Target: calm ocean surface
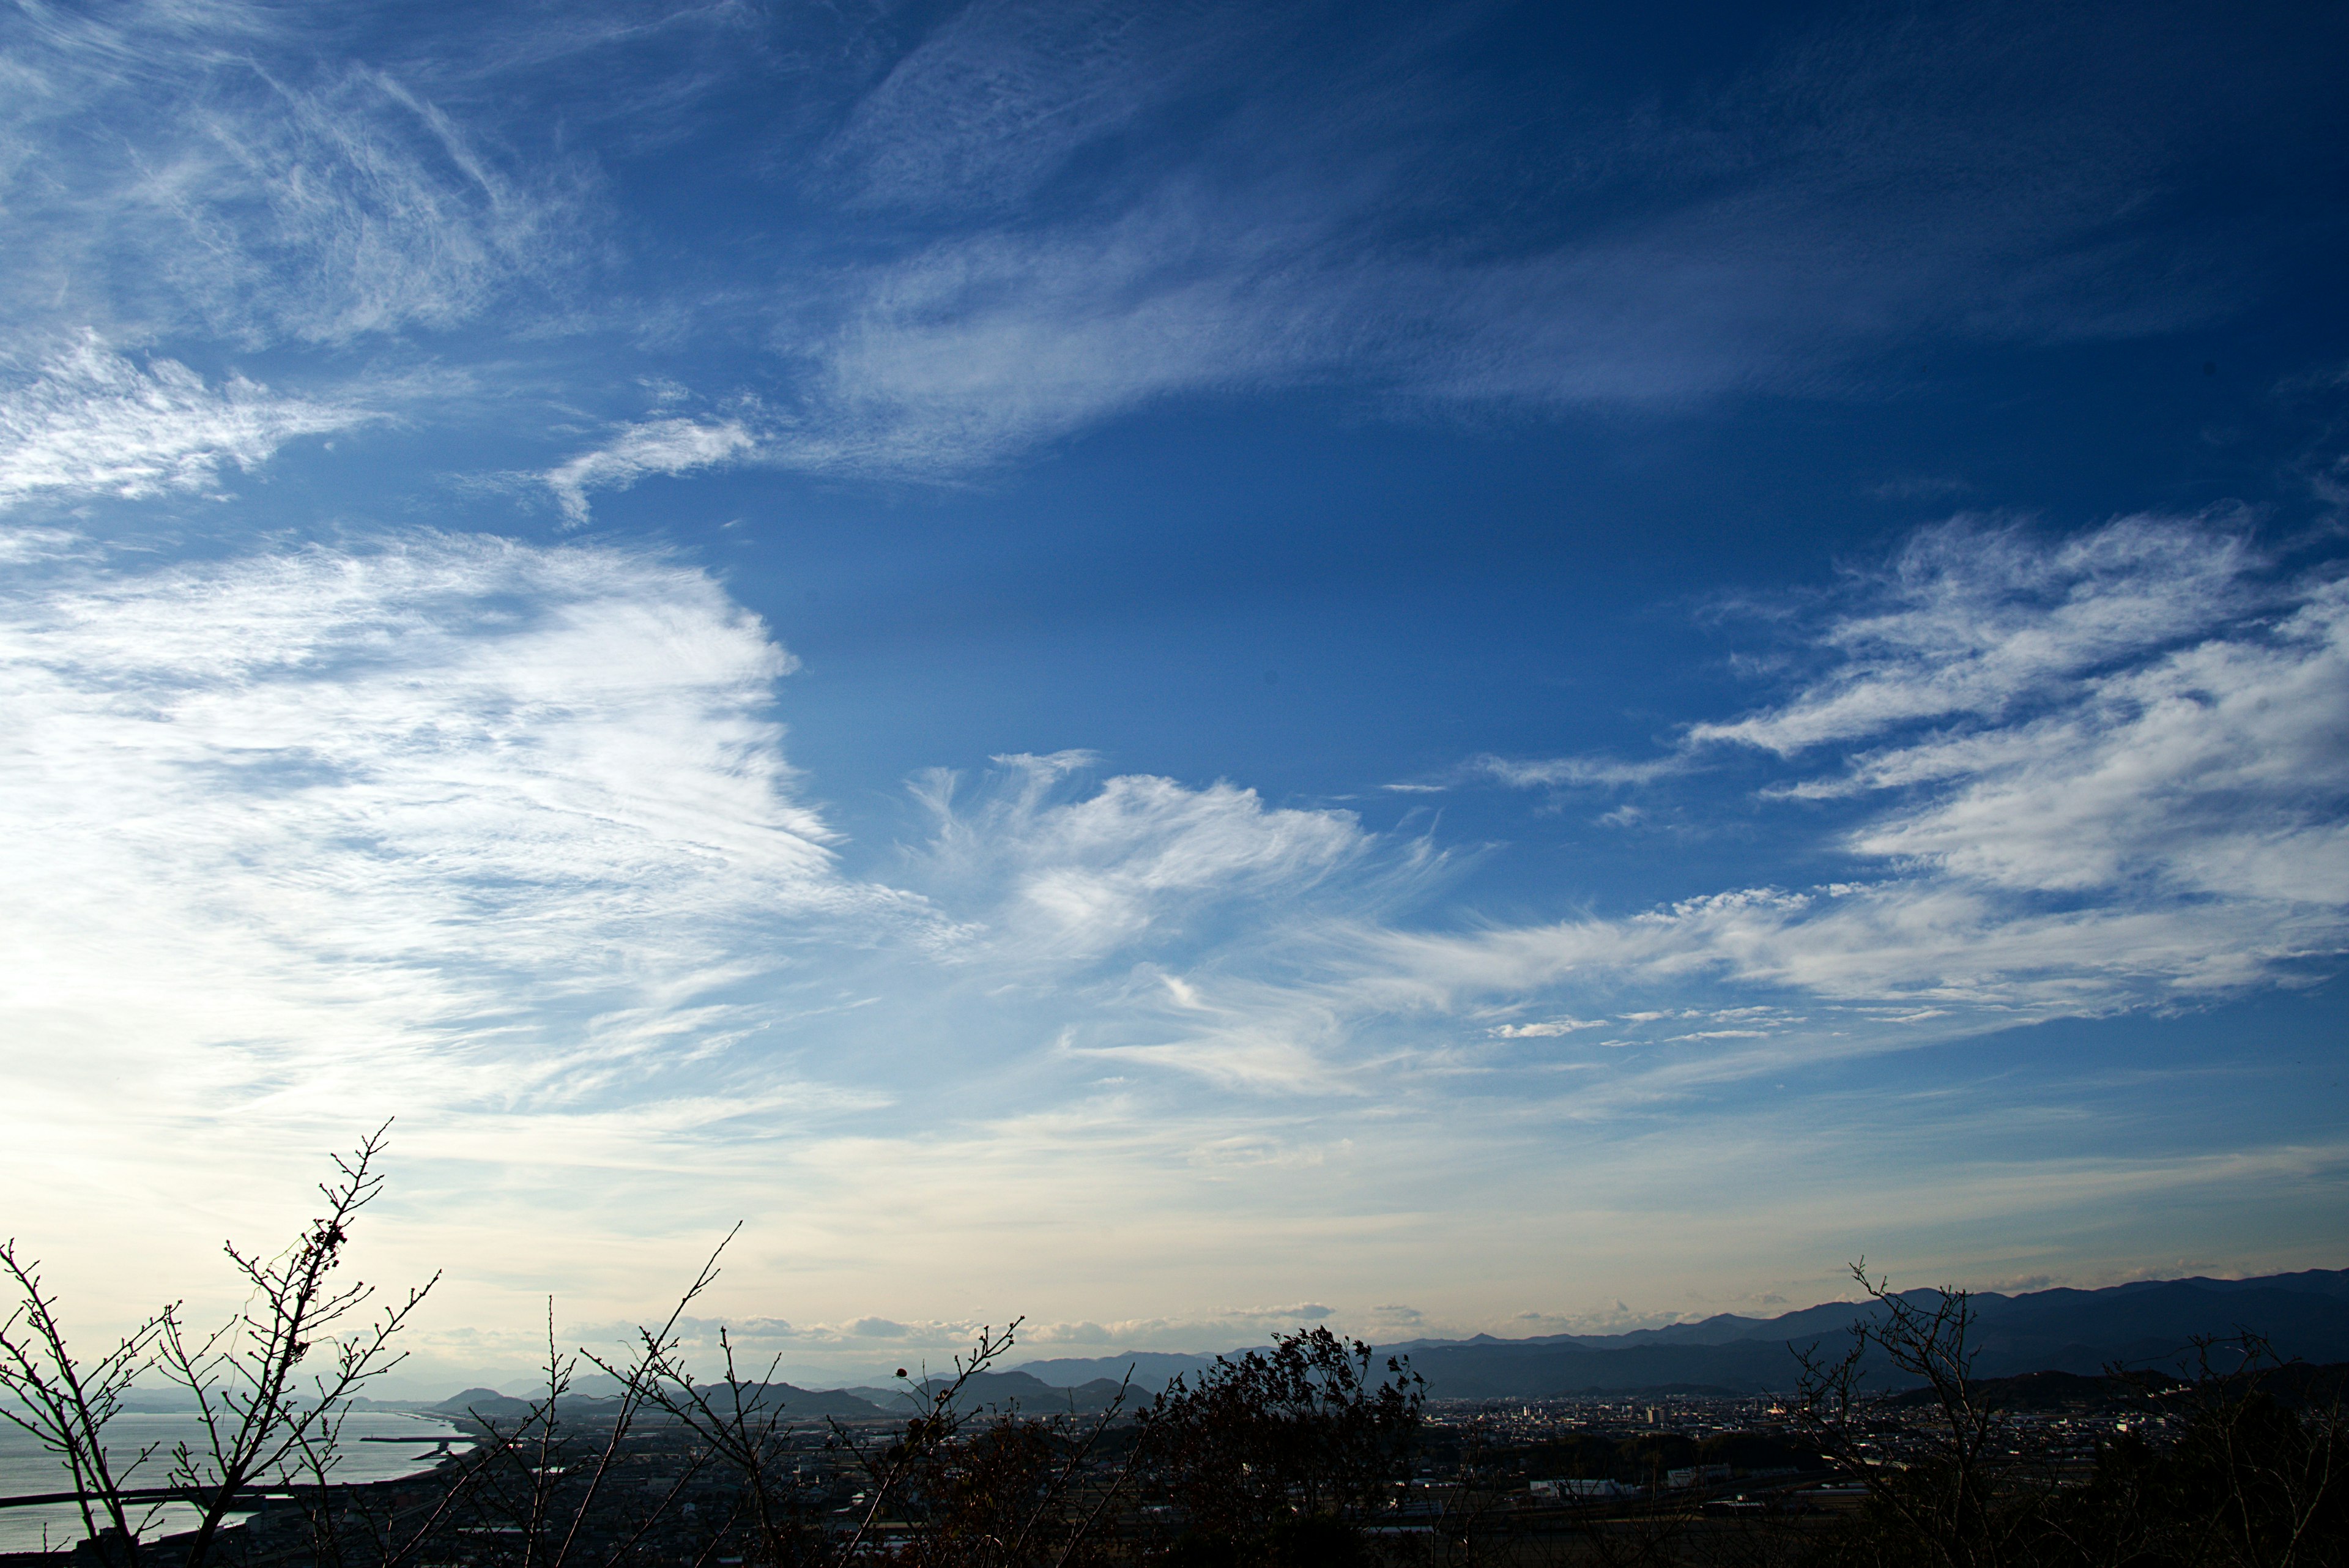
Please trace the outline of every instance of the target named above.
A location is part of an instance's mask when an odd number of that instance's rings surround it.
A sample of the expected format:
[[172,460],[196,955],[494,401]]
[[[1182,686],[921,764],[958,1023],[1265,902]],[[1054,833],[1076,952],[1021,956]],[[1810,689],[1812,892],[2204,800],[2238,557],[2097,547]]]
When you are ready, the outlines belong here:
[[[455,1427],[433,1417],[369,1412],[351,1414],[344,1428],[343,1459],[335,1474],[342,1480],[388,1480],[430,1469],[434,1460],[433,1443],[442,1436],[458,1436]],[[67,1490],[71,1483],[61,1464],[27,1436],[12,1427],[0,1426],[0,1497]],[[79,1510],[67,1504],[0,1510],[0,1551],[36,1551],[50,1547],[67,1545],[82,1533]],[[109,1453],[127,1459],[150,1443],[160,1443],[164,1451],[183,1439],[194,1446],[202,1433],[195,1417],[183,1415],[124,1415],[109,1426]],[[160,1534],[193,1527],[193,1511],[175,1503],[141,1533]],[[167,1483],[168,1465],[160,1451],[127,1483],[137,1487]],[[417,1442],[358,1442],[360,1437],[411,1438]]]

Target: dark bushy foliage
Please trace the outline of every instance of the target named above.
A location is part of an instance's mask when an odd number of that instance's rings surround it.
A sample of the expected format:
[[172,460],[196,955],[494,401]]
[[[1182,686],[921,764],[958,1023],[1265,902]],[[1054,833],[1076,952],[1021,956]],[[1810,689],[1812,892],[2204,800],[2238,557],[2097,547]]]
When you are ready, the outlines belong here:
[[2102,1447],[2092,1485],[2050,1501],[2038,1560],[2053,1564],[2129,1563],[2134,1568],[2188,1568],[2191,1565],[2329,1565],[2349,1563],[2349,1501],[2342,1470],[2349,1454],[2338,1407],[2293,1410],[2249,1378],[2201,1382],[2185,1392],[2191,1407],[2174,1442],[2158,1449],[2134,1433],[2117,1436]]
[[1387,1358],[1384,1377],[1373,1380],[1374,1354],[1369,1345],[1319,1328],[1278,1337],[1270,1349],[1219,1361],[1194,1379],[1178,1377],[1143,1414],[1151,1473],[1186,1526],[1173,1560],[1191,1563],[1347,1563],[1361,1550],[1355,1523],[1380,1506],[1391,1483],[1404,1473],[1424,1403],[1424,1383],[1398,1358]]

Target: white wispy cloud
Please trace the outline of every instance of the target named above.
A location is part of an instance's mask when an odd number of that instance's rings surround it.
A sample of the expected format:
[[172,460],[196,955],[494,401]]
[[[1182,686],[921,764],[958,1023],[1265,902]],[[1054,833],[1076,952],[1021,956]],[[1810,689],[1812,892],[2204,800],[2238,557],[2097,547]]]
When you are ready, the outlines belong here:
[[740,419],[709,422],[676,416],[626,426],[607,444],[569,459],[546,472],[543,480],[554,493],[566,519],[574,524],[585,523],[589,515],[588,491],[595,489],[626,489],[647,474],[678,474],[722,464],[754,453],[760,441]]
[[[1460,13],[1420,17],[1427,49],[1381,30],[1385,49],[1342,50],[1309,76],[1264,67],[1297,19],[1215,6],[978,5],[959,8],[911,46],[850,109],[816,159],[816,186],[859,213],[919,213],[910,241],[826,268],[812,288],[784,287],[780,342],[806,368],[802,423],[783,459],[810,468],[951,476],[1164,400],[1334,385],[1386,411],[1453,419],[1464,410],[1672,409],[1754,388],[1857,391],[1880,349],[1918,330],[2028,341],[2142,333],[2209,318],[2226,303],[2187,271],[2112,286],[2127,245],[2109,217],[2154,161],[2192,162],[2194,132],[2240,112],[2220,98],[2199,99],[2176,120],[2135,121],[2127,62],[2100,62],[2095,80],[2026,86],[1939,25],[1824,24],[1704,101],[1666,116],[1562,112],[1547,135],[1575,152],[1542,175],[1496,180],[1486,162],[1519,166],[1460,120],[1428,61]],[[1423,222],[1463,188],[1557,213],[1536,234],[1464,216],[1433,244]],[[2012,170],[2047,144],[2067,149],[2059,174],[2019,182]],[[2015,14],[2006,26],[2056,45],[2072,22]],[[1991,213],[1974,196],[1988,182],[2008,194]],[[1140,140],[1184,155],[1124,156]],[[2073,106],[2094,95],[2103,119]]]
[[134,5],[98,15],[38,5],[19,14],[9,56],[16,84],[0,116],[0,228],[13,258],[5,295],[20,321],[46,319],[59,307],[92,320],[209,331],[247,344],[287,338],[324,343],[471,320],[523,283],[551,278],[574,246],[580,189],[575,171],[554,165],[524,172],[412,84],[379,66],[341,57],[309,19],[269,6],[226,4]]
[[951,774],[930,774],[919,794],[935,823],[918,870],[922,886],[954,891],[989,929],[988,950],[1009,959],[1076,963],[1197,932],[1196,923],[1258,898],[1278,904],[1300,898],[1369,851],[1370,839],[1350,812],[1268,808],[1254,792],[1225,783],[1195,789],[1164,778],[1131,774],[1106,779],[1088,794],[1063,787],[1065,780],[1096,762],[1088,753],[998,758],[1004,773],[993,788],[965,803]]
[[1489,1032],[1497,1038],[1518,1039],[1558,1038],[1585,1031],[1608,1027],[1605,1020],[1588,1021],[1569,1018],[1566,1019],[1539,1021],[1518,1024],[1494,1025]]
[[923,211],[991,206],[1027,195],[1082,147],[1143,114],[1211,59],[1244,52],[1252,19],[1232,7],[1088,0],[1040,4],[982,0],[950,14],[858,101],[845,124],[827,140],[819,162],[828,175],[847,184],[858,204],[901,206]]
[[146,497],[171,491],[199,492],[213,487],[226,466],[251,472],[292,439],[348,429],[380,416],[356,401],[281,395],[236,374],[212,384],[173,359],[151,358],[143,365],[106,347],[94,334],[85,334],[77,345],[42,359],[29,374],[0,380],[0,507],[39,496],[68,501],[88,496]]
[[1689,743],[1733,742],[1790,755],[1821,744],[1863,739],[1904,723],[1934,718],[1996,719],[2038,697],[2073,697],[2073,684],[2116,662],[2141,660],[2151,651],[2214,628],[2258,603],[2254,553],[2234,529],[2189,519],[2136,517],[2116,522],[2050,547],[2013,526],[1992,527],[1964,518],[1921,533],[1862,590],[1877,602],[1867,610],[1837,618],[1819,641],[1837,660],[1830,674],[1791,701],[1740,721],[1691,726]]
[[2141,887],[2184,898],[2261,901],[2278,907],[2339,908],[2349,880],[2349,585],[2336,579],[2306,586],[2288,613],[2089,680],[2056,711],[2005,731],[1939,736],[1857,759],[1848,786],[1921,794],[1853,835],[1856,851],[1928,866],[1992,887],[2066,893]]
[[79,557],[16,579],[0,600],[9,833],[24,838],[8,918],[16,1016],[56,1054],[19,1088],[63,1117],[68,1085],[93,1056],[149,1088],[155,1114],[221,1116],[274,1102],[311,1117],[357,1103],[481,1115],[532,1104],[550,1112],[606,1113],[615,1084],[657,1085],[626,1113],[649,1128],[756,1113],[762,1096],[676,1073],[743,1029],[740,988],[781,957],[758,936],[775,917],[853,920],[874,903],[833,871],[831,830],[797,795],[765,708],[790,659],[702,574],[621,551],[536,550],[494,541],[409,534],[361,549],[320,548],[143,570]]
[[[403,1028],[541,1032],[559,1014],[606,1044],[553,1048],[555,1064],[730,1026],[729,994],[767,961],[737,945],[854,917],[888,938],[897,1007],[1008,986],[991,1029],[1037,1028],[1070,1059],[1174,1069],[1225,1086],[1347,1094],[1431,1016],[1458,1015],[1494,1043],[1790,1040],[1800,1021],[1715,1001],[1702,1018],[1669,1000],[1693,984],[1813,998],[1889,1038],[2023,1017],[2149,1005],[2258,984],[2342,946],[2349,604],[2333,578],[2260,586],[2255,557],[2220,534],[2135,522],[2029,556],[2020,536],[1997,535],[1987,553],[2009,597],[1982,604],[1981,566],[1937,537],[1951,582],[1906,566],[1820,638],[1842,666],[1744,723],[1763,735],[1833,708],[1870,738],[1894,711],[1946,722],[1954,689],[1983,717],[1854,758],[1824,784],[1889,803],[1842,832],[1854,876],[1833,888],[1732,889],[1636,915],[1447,932],[1413,925],[1412,905],[1444,872],[1431,846],[1382,839],[1345,812],[1271,807],[1245,788],[1129,775],[1086,784],[1089,756],[1014,757],[975,795],[939,774],[922,785],[930,835],[898,867],[904,893],[838,874],[822,819],[801,805],[760,706],[788,660],[704,578],[635,556],[433,539],[126,575],[57,557],[11,599],[14,798],[48,824],[26,875],[54,906],[22,939],[36,947],[119,909],[152,910],[187,986],[215,991],[241,966],[310,986],[413,984]],[[2194,611],[2175,605],[2178,562],[2213,559]],[[1906,618],[2002,629],[1894,635]],[[726,1113],[683,1097],[680,1127]],[[1665,1006],[1574,1005],[1597,992]],[[2179,628],[2221,628],[2180,647]]]
[[[1463,219],[1502,157],[1428,63],[1466,13],[1392,21],[1309,71],[1265,62],[1304,57],[1307,14],[1217,5],[969,4],[908,31],[895,21],[803,16],[762,30],[733,7],[576,12],[559,19],[444,19],[419,42],[404,25],[373,39],[285,8],[222,0],[82,12],[36,6],[18,16],[0,114],[0,300],[47,332],[91,322],[123,341],[185,330],[240,344],[385,342],[476,327],[513,354],[585,323],[625,319],[647,340],[741,333],[745,297],[761,295],[780,422],[765,455],[804,470],[955,478],[1166,400],[1333,386],[1385,412],[1674,407],[1756,386],[1832,389],[1920,322],[1962,337],[2139,333],[2217,309],[2182,273],[2095,311],[2081,297],[2151,145],[2184,148],[2226,108],[2201,101],[2118,145],[2048,91],[2024,92],[1934,28],[1892,27],[1863,47],[1828,28],[1674,118],[1572,116],[1544,133],[1577,152],[1502,202],[1564,215],[1531,233]],[[827,239],[736,271],[672,261],[599,220],[605,192],[645,141],[679,138],[708,98],[790,60],[778,130]],[[2042,145],[2064,146],[2060,176],[2041,172],[1990,217],[1970,193]],[[667,281],[587,293],[598,268],[657,259]],[[574,512],[591,485],[550,480]],[[826,77],[809,59],[861,62]]]
[[1230,1091],[1355,1096],[1403,1075],[1516,1071],[1505,1050],[1553,1049],[1584,1064],[1629,1045],[1702,1049],[1702,1060],[1629,1054],[1604,1069],[1623,1093],[1671,1093],[1673,1084],[1776,1071],[1806,1054],[1891,1049],[2032,1020],[2189,1004],[2283,981],[2349,948],[2349,603],[2336,576],[2283,579],[2222,520],[2129,518],[2066,540],[1966,524],[1926,531],[1881,570],[1854,573],[1840,611],[1812,629],[1810,669],[1777,703],[1732,723],[1702,724],[1661,761],[1547,770],[1541,779],[1707,789],[1706,755],[1737,742],[1806,765],[1773,794],[1847,795],[1860,814],[1817,842],[1848,869],[1827,886],[1732,888],[1637,912],[1526,924],[1430,928],[1415,906],[1442,873],[1428,849],[1371,835],[1342,813],[1270,811],[1244,790],[1130,777],[1081,789],[1086,756],[1014,760],[1009,781],[962,811],[947,779],[930,785],[936,837],[908,874],[982,953],[1059,976],[1058,1047],[1073,1059],[1174,1072]]
[[1091,424],[1174,395],[1294,384],[1344,364],[1364,327],[1357,300],[1299,277],[1293,249],[1312,237],[1247,223],[1212,192],[1180,187],[1102,224],[963,235],[860,272],[845,282],[844,303],[827,296],[809,311],[817,322],[805,348],[813,368],[804,423],[783,451],[788,460],[810,467],[939,474],[992,463]]
[[[1347,1308],[1392,1294],[1299,1266],[1299,1216],[1343,1215],[1350,1233],[1460,1251],[1499,1243],[1456,1219],[1464,1203],[1522,1228],[1526,1186],[1597,1184],[1586,1231],[1636,1245],[1642,1194],[1606,1193],[1605,1168],[1695,1159],[1701,1128],[1664,1153],[1619,1146],[1656,1114],[1819,1064],[2041,1018],[2177,1005],[2276,982],[2349,943],[2338,863],[2348,608],[2336,578],[2281,579],[2248,550],[2205,583],[2211,615],[2150,614],[2070,679],[2034,675],[1955,727],[1946,712],[1795,753],[1863,814],[1834,830],[1855,875],[1827,888],[1728,889],[1642,911],[1509,924],[1430,908],[1446,857],[1335,810],[1276,805],[1240,785],[1110,774],[1085,753],[1004,757],[988,781],[921,780],[922,837],[862,873],[787,763],[770,706],[791,658],[704,573],[637,553],[411,534],[166,566],[49,533],[28,541],[0,599],[0,828],[16,846],[5,927],[16,1135],[1,1165],[11,1183],[76,1170],[98,1121],[176,1173],[229,1135],[254,1147],[127,1223],[175,1234],[357,1117],[402,1111],[401,1148],[434,1173],[422,1202],[464,1233],[476,1314],[554,1277],[611,1312],[742,1212],[761,1236],[753,1278],[817,1282],[771,1338],[839,1366],[884,1317],[929,1345],[982,1303],[1030,1303],[1038,1266],[1072,1234],[1117,1235],[1117,1288],[1071,1296],[1064,1315],[1119,1333],[1121,1292],[1158,1292],[1169,1336],[1244,1325],[1231,1301]],[[1850,639],[1838,628],[1933,600],[1930,575],[1855,578],[1858,598],[1816,633],[1825,666],[1754,722],[1851,692],[1850,659],[1904,689],[1933,686],[1934,666],[2026,663],[1975,638]],[[2069,637],[2071,595],[2042,593],[2064,543],[2015,564],[1991,618],[2028,649]],[[2193,547],[2161,553],[2077,540],[2088,557],[2138,560],[2099,577],[2098,597],[2136,603]],[[924,1282],[873,1289],[876,1248],[923,1259]],[[1163,1272],[1205,1249],[1230,1261],[1210,1288]],[[2073,846],[2028,875],[2033,835]]]
[[[1733,743],[1827,767],[1772,788],[1778,798],[1853,799],[1868,813],[1837,838],[1853,877],[1833,888],[1729,890],[1624,920],[1589,919],[1458,938],[1395,937],[1419,955],[1404,968],[1493,993],[1606,974],[1713,975],[1855,1003],[1915,1002],[2019,1017],[2151,1005],[2268,982],[2349,943],[2349,596],[2335,575],[2279,581],[2257,551],[2222,521],[2134,517],[2056,542],[1963,521],[1923,532],[1884,570],[1856,575],[1846,608],[1817,629],[1811,651],[1826,663],[1785,700],[1734,722],[1697,723],[1653,777],[1701,768],[1706,748]],[[1618,782],[1617,763],[1571,761],[1503,775],[1514,783]]]
[[1574,787],[1610,787],[1648,784],[1672,774],[1685,771],[1690,764],[1684,757],[1674,755],[1633,762],[1600,757],[1516,759],[1485,753],[1469,759],[1458,771],[1458,776],[1486,779],[1513,788]]
[[[453,1261],[481,1317],[559,1281],[616,1304],[692,1258],[678,1236],[752,1213],[761,1287],[798,1293],[778,1345],[948,1344],[978,1297],[1022,1307],[1052,1278],[1062,1338],[1195,1335],[1395,1295],[1352,1255],[1410,1255],[1433,1293],[1387,1317],[1506,1325],[1450,1283],[1530,1254],[1645,1261],[1664,1182],[1706,1271],[1739,1248],[1841,1247],[1865,1168],[1869,1217],[1907,1225],[1963,1203],[2013,1215],[2237,1181],[2337,1207],[2341,1153],[2331,1146],[1925,1171],[1894,1138],[1807,1189],[1817,1111],[1636,1140],[1623,1127],[1813,1064],[2032,1019],[2187,1005],[2327,970],[2344,945],[2344,609],[2339,579],[2283,576],[2229,519],[2141,518],[2057,543],[1982,523],[1936,530],[1849,582],[1774,701],[1698,724],[1657,758],[1477,759],[1462,773],[1522,787],[1704,790],[1731,750],[1781,774],[1772,798],[1842,878],[1591,910],[1568,881],[1506,919],[1430,898],[1458,859],[1334,811],[1061,757],[1008,759],[985,786],[927,779],[918,843],[899,857],[843,843],[789,763],[772,706],[791,658],[706,574],[648,555],[407,533],[159,565],[58,527],[0,530],[0,831],[9,842],[6,1189],[106,1288],[306,1178],[309,1151],[397,1109],[419,1270]],[[788,18],[697,6],[704,45],[640,73],[675,10],[460,23],[205,0],[17,10],[0,46],[0,506],[209,493],[297,441],[419,409],[385,394],[292,392],[354,364],[472,363],[537,486],[578,524],[600,491],[743,462],[949,479],[1167,400],[1315,387],[1411,417],[1674,406],[1760,387],[1835,396],[1889,343],[2144,333],[2224,306],[2187,265],[2115,289],[2139,197],[2223,118],[2015,25],[2002,75],[1926,23],[1812,40],[1691,110],[1545,124],[1546,169],[1446,119],[1440,49],[1285,52],[1266,7],[981,3],[919,21]],[[546,360],[615,324],[683,381],[719,337],[777,413],[562,412],[584,451],[523,431]],[[809,221],[745,258],[595,223],[603,192],[725,140],[694,177],[765,202],[781,169]],[[280,356],[264,385],[122,348],[188,341]],[[760,83],[757,174],[720,101]],[[1721,1195],[1774,1171],[1773,1226]],[[2085,57],[2089,82],[2033,77]]]
[[1444,857],[1421,841],[1385,841],[1344,810],[1270,807],[1254,792],[1224,782],[1198,787],[1142,774],[1088,780],[1092,755],[999,757],[999,772],[973,791],[950,773],[927,775],[916,792],[931,820],[931,836],[903,864],[903,880],[957,922],[947,959],[988,975],[1069,1062],[1152,1067],[1242,1092],[1359,1094],[1342,1067],[1350,1054],[1340,1010],[1320,994],[1317,967],[1330,961],[1330,933],[1350,919],[1380,917],[1405,907],[1446,870]]

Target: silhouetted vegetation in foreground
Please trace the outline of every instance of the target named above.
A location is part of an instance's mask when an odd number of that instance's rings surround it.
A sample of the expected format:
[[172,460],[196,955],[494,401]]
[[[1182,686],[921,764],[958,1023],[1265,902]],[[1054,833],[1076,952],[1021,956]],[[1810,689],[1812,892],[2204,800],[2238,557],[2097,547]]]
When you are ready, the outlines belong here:
[[[677,1326],[718,1277],[715,1254],[667,1317],[618,1358],[548,1348],[539,1396],[467,1417],[471,1449],[421,1477],[361,1486],[338,1478],[343,1412],[399,1359],[393,1343],[424,1291],[383,1303],[337,1275],[353,1223],[379,1188],[380,1134],[336,1166],[321,1218],[274,1259],[228,1251],[254,1293],[237,1319],[201,1333],[167,1308],[93,1363],[74,1358],[35,1265],[0,1249],[20,1303],[0,1329],[0,1413],[36,1437],[64,1463],[85,1525],[78,1568],[823,1568],[856,1563],[1019,1568],[1154,1563],[1195,1568],[1368,1568],[1374,1564],[1941,1564],[1971,1568],[2296,1568],[2349,1558],[2340,1368],[2282,1363],[2253,1334],[2193,1345],[2176,1368],[1985,1380],[1973,1377],[1972,1312],[1964,1291],[1899,1294],[1854,1266],[1870,1302],[1840,1346],[1801,1345],[1796,1395],[1709,1436],[1573,1422],[1536,1433],[1495,1412],[1433,1406],[1409,1365],[1320,1328],[1282,1336],[1141,1398],[1128,1386],[1093,1413],[974,1408],[973,1381],[1015,1345],[1019,1324],[982,1331],[945,1376],[904,1379],[905,1413],[889,1421],[797,1418],[768,1367],[738,1366],[730,1337],[706,1375],[684,1364]],[[198,1438],[165,1453],[109,1449],[106,1430],[136,1377],[156,1371],[180,1385],[202,1411]],[[199,1528],[155,1539],[153,1503],[192,1503]],[[586,1400],[573,1387],[583,1365],[609,1376],[617,1395]],[[1911,1388],[1888,1394],[1872,1375],[1889,1366]]]

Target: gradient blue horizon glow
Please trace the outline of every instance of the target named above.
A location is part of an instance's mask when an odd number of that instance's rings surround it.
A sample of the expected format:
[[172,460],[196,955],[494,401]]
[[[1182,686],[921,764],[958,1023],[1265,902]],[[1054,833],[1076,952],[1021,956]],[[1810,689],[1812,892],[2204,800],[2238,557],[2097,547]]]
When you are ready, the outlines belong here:
[[8,845],[5,1220],[96,1332],[168,1298],[227,1290],[212,1249],[289,1228],[327,1151],[397,1117],[368,1276],[448,1275],[408,1372],[419,1391],[513,1378],[553,1297],[575,1335],[653,1312],[737,1219],[747,1222],[710,1304],[797,1381],[864,1380],[1019,1313],[1036,1355],[1221,1348],[1306,1321],[1381,1337],[1619,1327],[1832,1297],[1846,1259],[1990,1289],[2343,1264],[2349,1214],[2342,956],[2349,948],[2349,394],[2343,16],[2317,7],[1776,6],[1600,20],[1544,8],[1080,4],[505,6],[471,13],[160,0],[105,9],[20,2],[0,20],[0,824]]

